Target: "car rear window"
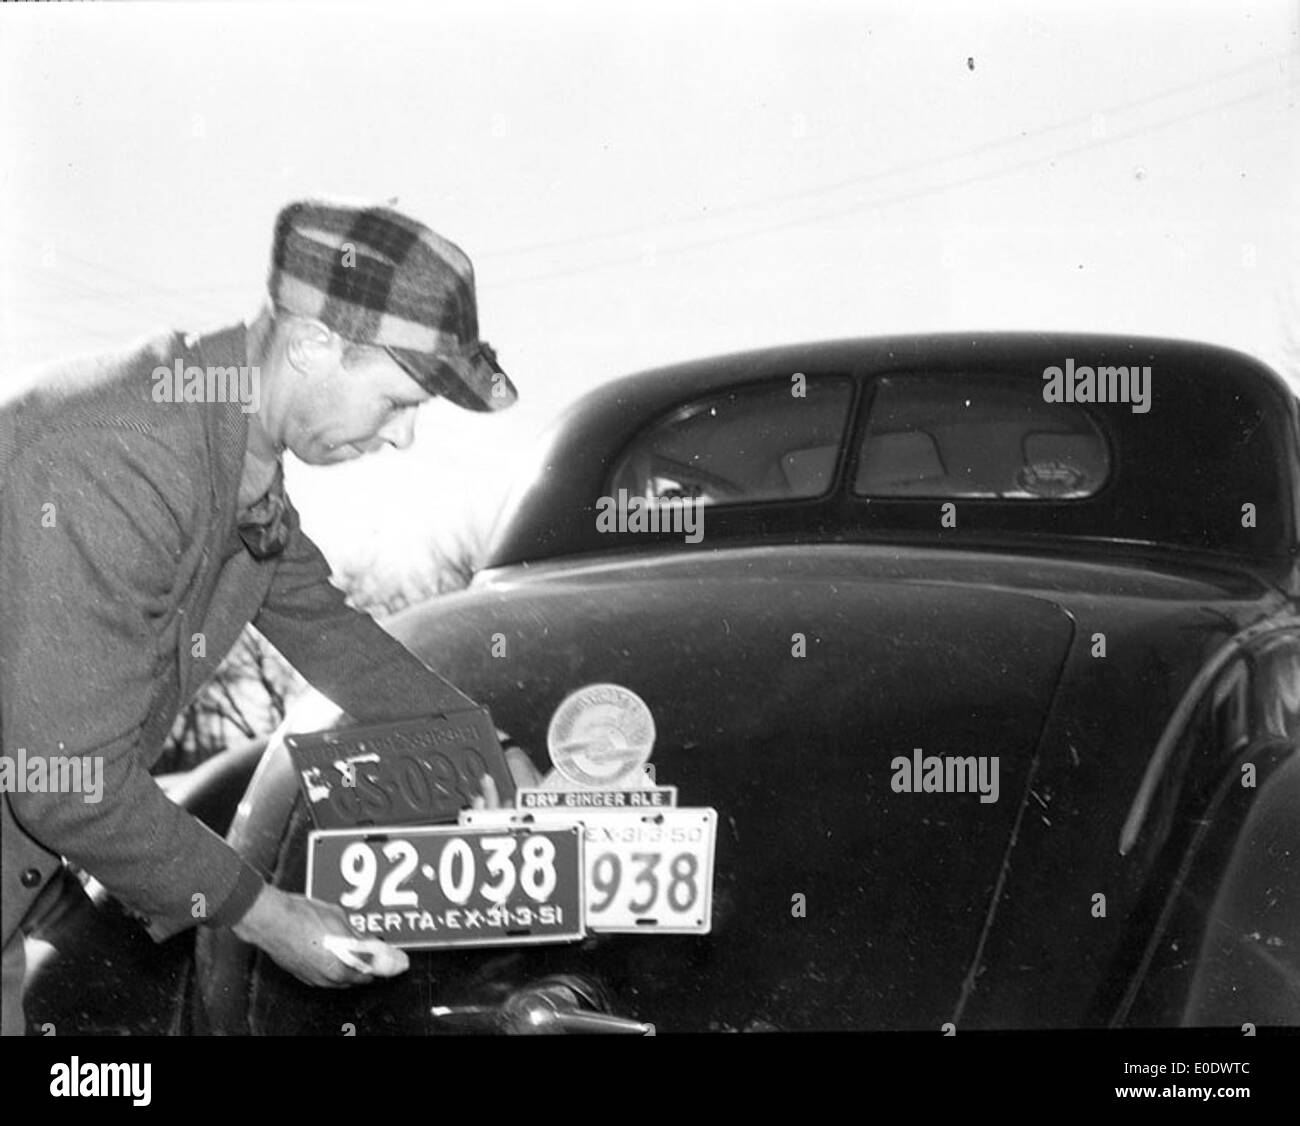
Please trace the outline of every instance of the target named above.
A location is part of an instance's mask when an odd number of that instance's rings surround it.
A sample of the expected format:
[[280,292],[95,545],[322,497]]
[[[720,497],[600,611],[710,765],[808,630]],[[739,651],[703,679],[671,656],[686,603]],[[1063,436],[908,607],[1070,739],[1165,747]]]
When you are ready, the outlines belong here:
[[617,463],[610,482],[610,496],[625,488],[628,495],[656,499],[689,499],[700,503],[725,504],[820,496],[831,487],[847,422],[853,383],[844,376],[805,376],[803,380],[787,379],[742,387],[685,404],[651,425],[631,441]]
[[1084,411],[1071,404],[1045,403],[1040,386],[1020,381],[953,374],[891,376],[878,379],[870,407],[853,489],[860,495],[887,497],[940,497],[1067,500],[1092,496],[1104,485],[1110,472],[1108,443]]

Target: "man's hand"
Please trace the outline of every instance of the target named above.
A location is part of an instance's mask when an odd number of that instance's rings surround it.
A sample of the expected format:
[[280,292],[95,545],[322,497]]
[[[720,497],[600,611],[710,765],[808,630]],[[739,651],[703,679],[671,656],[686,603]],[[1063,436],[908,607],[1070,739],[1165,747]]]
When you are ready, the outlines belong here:
[[258,946],[283,968],[309,985],[338,988],[369,982],[376,977],[394,976],[408,969],[409,960],[404,951],[378,942],[365,941],[351,928],[341,908],[266,885],[248,912],[232,929],[239,939]]
[[[521,749],[512,746],[506,748],[504,754],[516,787],[536,787],[540,783],[542,776],[533,766],[531,761]],[[501,808],[500,797],[495,782],[490,775],[484,774],[481,780],[481,796],[474,798],[471,807],[476,810]]]
[[[363,939],[351,928],[341,908],[266,885],[248,912],[232,929],[238,938],[259,947],[283,968],[308,985],[341,988],[404,972],[410,965],[405,952],[377,941]],[[536,787],[542,777],[523,750],[509,745],[504,753],[516,787]],[[481,781],[481,795],[472,800],[473,809],[500,809],[500,796],[493,778],[485,774]]]

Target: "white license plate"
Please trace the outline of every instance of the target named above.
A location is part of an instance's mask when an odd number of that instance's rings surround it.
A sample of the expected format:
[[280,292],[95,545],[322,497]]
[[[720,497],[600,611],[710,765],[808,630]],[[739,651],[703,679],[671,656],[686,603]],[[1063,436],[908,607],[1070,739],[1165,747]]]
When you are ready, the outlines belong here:
[[702,934],[710,932],[717,815],[713,808],[667,808],[650,811],[627,809],[564,810],[492,811],[462,811],[461,824],[469,826],[497,827],[526,824],[545,830],[578,823],[583,826],[583,847],[586,878],[584,919],[587,929],[594,932]]

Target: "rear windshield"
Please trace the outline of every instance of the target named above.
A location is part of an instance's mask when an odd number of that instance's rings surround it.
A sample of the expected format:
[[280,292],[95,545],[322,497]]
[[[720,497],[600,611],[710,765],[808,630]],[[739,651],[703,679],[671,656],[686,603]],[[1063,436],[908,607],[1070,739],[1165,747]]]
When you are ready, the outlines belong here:
[[860,495],[909,498],[930,497],[1069,500],[1091,496],[1103,486],[1109,476],[1110,460],[1106,440],[1082,409],[1069,404],[1045,403],[1039,387],[1022,381],[999,381],[953,373],[936,376],[897,376],[878,379],[865,430],[853,490]]
[[742,387],[688,403],[654,424],[631,442],[615,469],[610,484],[611,495],[624,488],[629,495],[660,500],[684,499],[706,504],[728,504],[821,496],[830,488],[847,423],[853,383],[843,376],[805,376],[801,382],[788,379]]
[[[1288,560],[1296,550],[1295,407],[1275,377],[1242,356],[1176,342],[1132,343],[1090,339],[1062,348],[1013,339],[977,358],[945,344],[911,359],[912,367],[807,373],[805,389],[783,360],[780,373],[744,366],[745,380],[720,389],[717,383],[668,407],[638,383],[638,394],[661,406],[629,419],[623,400],[594,400],[564,420],[517,491],[489,556],[493,565],[642,543],[677,543],[681,535],[631,529],[614,537],[598,525],[598,503],[608,498],[693,502],[709,510],[704,543],[929,538],[972,543],[1028,537],[1038,542],[1084,539],[1119,545],[1158,545]],[[1049,396],[1048,373],[1085,352],[1089,368],[1143,372],[1141,395]]]

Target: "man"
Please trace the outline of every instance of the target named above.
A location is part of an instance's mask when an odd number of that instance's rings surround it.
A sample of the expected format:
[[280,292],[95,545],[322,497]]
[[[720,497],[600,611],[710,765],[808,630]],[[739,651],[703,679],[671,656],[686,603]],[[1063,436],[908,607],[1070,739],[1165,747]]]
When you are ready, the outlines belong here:
[[[90,873],[142,918],[159,942],[191,925],[229,926],[306,983],[342,987],[406,968],[401,952],[366,963],[335,953],[338,938],[356,938],[341,909],[272,888],[221,839],[165,797],[149,775],[175,717],[250,621],[318,688],[359,722],[447,711],[469,702],[369,619],[348,607],[283,490],[280,455],[287,449],[309,464],[332,464],[411,442],[416,407],[437,395],[479,412],[507,407],[517,394],[479,334],[472,265],[460,248],[392,209],[306,201],[288,205],[277,218],[266,305],[254,321],[197,338],[165,334],[121,353],[51,369],[25,391],[0,401],[0,752],[27,761],[80,759],[86,770],[103,769],[99,797],[7,787],[0,797],[4,1033],[22,1033],[23,932],[35,925],[63,857]],[[522,782],[533,780],[521,751],[509,757]]]

